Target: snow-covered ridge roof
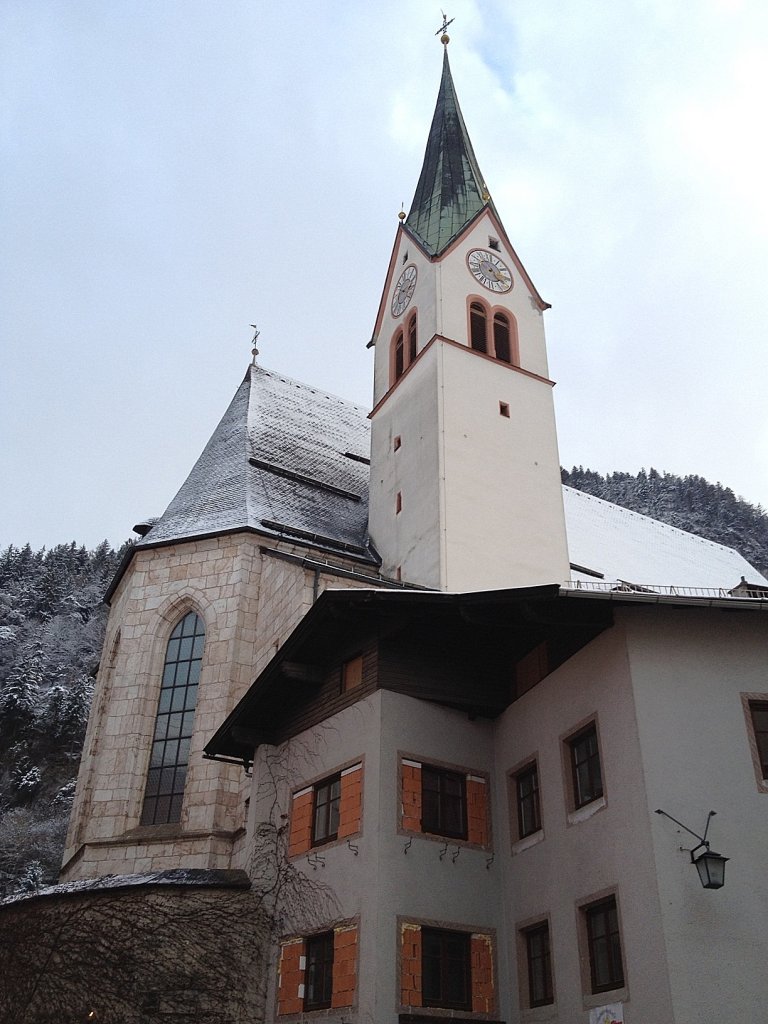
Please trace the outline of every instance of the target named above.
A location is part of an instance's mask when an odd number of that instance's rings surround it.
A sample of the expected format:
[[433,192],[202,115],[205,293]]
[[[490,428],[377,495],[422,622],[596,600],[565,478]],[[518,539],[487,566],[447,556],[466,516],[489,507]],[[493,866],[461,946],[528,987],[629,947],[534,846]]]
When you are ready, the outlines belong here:
[[599,574],[609,583],[621,582],[650,587],[661,585],[688,588],[735,588],[743,576],[753,583],[768,582],[735,550],[564,485],[563,492],[570,561],[591,572],[574,571],[574,579],[588,581],[597,579]]
[[368,545],[368,464],[370,445],[367,411],[354,404],[258,366],[251,366],[223,417],[193,469],[164,514],[135,546],[141,548],[217,533],[246,529],[289,538],[314,538],[316,546],[338,552],[349,552],[366,561],[375,561]]
[[[251,366],[211,439],[168,509],[137,544],[136,549],[214,534],[248,529],[336,554],[345,554],[374,567],[379,563],[368,538],[368,503],[370,427],[365,408],[258,366]],[[737,551],[566,486],[563,491],[569,554],[575,581],[631,584],[635,586],[734,589],[745,576],[750,583],[768,583]]]
[[177,887],[250,889],[251,883],[246,871],[238,869],[206,869],[179,868],[124,875],[108,875],[96,878],[77,880],[41,888],[37,890],[13,895],[0,901],[1,907],[28,899],[76,895],[81,893],[135,889],[142,887]]

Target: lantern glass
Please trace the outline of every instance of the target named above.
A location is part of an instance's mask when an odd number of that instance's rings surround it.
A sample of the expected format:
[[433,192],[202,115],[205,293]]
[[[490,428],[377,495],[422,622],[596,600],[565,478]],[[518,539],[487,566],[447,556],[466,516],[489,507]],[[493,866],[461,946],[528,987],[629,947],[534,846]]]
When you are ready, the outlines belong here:
[[725,863],[729,859],[713,851],[707,850],[694,860],[703,887],[709,889],[720,889],[724,884]]

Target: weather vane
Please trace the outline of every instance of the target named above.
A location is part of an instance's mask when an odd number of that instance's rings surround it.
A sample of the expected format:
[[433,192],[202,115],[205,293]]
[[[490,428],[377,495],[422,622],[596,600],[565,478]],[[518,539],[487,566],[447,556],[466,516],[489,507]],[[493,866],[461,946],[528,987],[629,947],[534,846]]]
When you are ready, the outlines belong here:
[[257,341],[260,334],[256,324],[249,325],[253,328],[254,334],[252,340],[252,365],[256,365],[256,358],[259,353],[257,346]]
[[445,46],[450,42],[450,38],[447,34],[447,29],[454,19],[455,18],[448,19],[444,11],[440,10],[443,18],[443,24],[434,35],[442,34],[440,40]]

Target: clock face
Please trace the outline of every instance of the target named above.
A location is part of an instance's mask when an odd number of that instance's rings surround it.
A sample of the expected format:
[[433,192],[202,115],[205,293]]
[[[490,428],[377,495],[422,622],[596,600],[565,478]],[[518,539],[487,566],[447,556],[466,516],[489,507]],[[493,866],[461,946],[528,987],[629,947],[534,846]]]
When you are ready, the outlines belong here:
[[471,273],[483,286],[494,292],[508,292],[512,287],[513,282],[511,272],[502,260],[495,253],[482,249],[474,249],[467,255],[467,263]]
[[393,317],[397,318],[405,311],[409,304],[413,295],[415,289],[417,277],[417,270],[415,266],[411,264],[404,269],[395,287],[391,304],[391,310]]

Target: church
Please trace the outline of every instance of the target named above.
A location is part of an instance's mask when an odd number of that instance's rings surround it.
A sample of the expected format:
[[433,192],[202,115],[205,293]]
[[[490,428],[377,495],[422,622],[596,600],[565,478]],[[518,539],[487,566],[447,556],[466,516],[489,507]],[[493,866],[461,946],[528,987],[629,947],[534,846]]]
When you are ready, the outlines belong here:
[[760,1018],[768,1001],[765,858],[768,837],[768,581],[735,551],[562,486],[542,298],[512,245],[479,167],[457,99],[443,34],[443,67],[424,160],[409,213],[401,214],[370,341],[376,359],[370,411],[253,363],[201,455],[163,516],[137,525],[139,537],[109,588],[110,615],[64,856],[62,883],[199,870],[269,893],[271,955],[261,999],[242,1021],[406,1024],[450,1021],[677,1024]]

